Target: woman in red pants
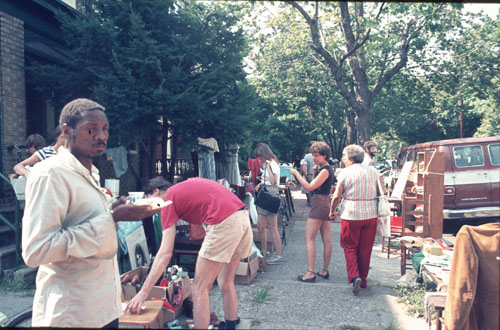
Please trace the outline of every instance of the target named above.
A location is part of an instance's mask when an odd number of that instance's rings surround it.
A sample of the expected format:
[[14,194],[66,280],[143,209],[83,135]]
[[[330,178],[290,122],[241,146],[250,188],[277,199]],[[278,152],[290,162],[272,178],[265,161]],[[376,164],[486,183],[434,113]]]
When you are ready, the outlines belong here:
[[377,182],[379,175],[376,169],[372,166],[363,165],[364,151],[360,146],[354,145],[344,147],[342,160],[346,168],[340,172],[335,192],[333,196],[330,208],[330,218],[336,218],[336,209],[341,199],[344,199],[341,209],[341,246],[344,250],[348,279],[353,286],[352,293],[357,294],[363,288],[367,287],[367,278],[370,265],[370,259],[376,233],[377,221]]

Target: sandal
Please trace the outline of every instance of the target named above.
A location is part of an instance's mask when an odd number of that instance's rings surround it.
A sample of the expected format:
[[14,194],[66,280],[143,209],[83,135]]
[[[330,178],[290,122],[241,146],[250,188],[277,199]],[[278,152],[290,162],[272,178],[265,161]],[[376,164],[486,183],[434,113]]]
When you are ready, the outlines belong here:
[[327,273],[323,275],[323,274],[320,273],[322,272],[317,272],[316,274],[321,277],[325,279],[328,279],[329,278],[329,274],[328,270],[323,268],[322,271],[324,271]]
[[305,273],[309,272],[315,275],[313,276],[315,277],[305,279],[304,276],[305,275],[299,275],[297,278],[298,281],[303,282],[307,282],[312,283],[316,281],[316,276],[314,272],[315,271],[311,271],[309,270]]

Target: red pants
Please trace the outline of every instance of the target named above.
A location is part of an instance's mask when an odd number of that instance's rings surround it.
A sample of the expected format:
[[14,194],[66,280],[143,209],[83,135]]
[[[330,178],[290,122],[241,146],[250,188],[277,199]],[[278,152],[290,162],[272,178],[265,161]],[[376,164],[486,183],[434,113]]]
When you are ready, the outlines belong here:
[[344,250],[348,277],[348,281],[350,284],[357,275],[362,279],[361,285],[366,287],[366,281],[369,271],[371,254],[376,233],[377,223],[377,218],[371,218],[373,219],[361,220],[347,220],[341,219],[341,246]]

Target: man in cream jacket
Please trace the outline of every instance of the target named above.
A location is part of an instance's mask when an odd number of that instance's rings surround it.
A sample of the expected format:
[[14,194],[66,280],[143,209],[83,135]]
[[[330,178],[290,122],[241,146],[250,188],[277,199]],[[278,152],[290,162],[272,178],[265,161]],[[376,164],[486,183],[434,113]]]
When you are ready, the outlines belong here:
[[87,99],[77,99],[64,106],[59,120],[66,143],[65,147],[61,147],[58,154],[36,165],[27,180],[26,189],[26,202],[23,220],[22,245],[22,253],[25,263],[31,267],[39,267],[36,282],[36,290],[34,299],[32,325],[48,327],[118,327],[118,318],[122,314],[121,301],[121,290],[117,260],[117,235],[115,222],[139,220],[155,213],[150,206],[139,206],[127,203],[122,199],[111,211],[107,197],[99,185],[98,171],[92,164],[92,159],[102,155],[106,150],[109,125],[103,107],[95,102]]

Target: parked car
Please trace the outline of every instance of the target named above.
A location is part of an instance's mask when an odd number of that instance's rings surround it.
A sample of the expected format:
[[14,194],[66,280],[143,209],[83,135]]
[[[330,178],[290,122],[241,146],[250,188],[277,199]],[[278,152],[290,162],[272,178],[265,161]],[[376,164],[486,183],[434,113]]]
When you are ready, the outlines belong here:
[[425,151],[432,151],[443,152],[445,156],[444,191],[444,208],[443,213],[444,219],[478,218],[487,217],[500,217],[500,136],[481,138],[467,138],[436,141],[423,143],[407,147],[400,151],[397,161],[396,169],[392,175],[391,185],[394,185],[403,166],[406,161],[414,161],[418,152]]

